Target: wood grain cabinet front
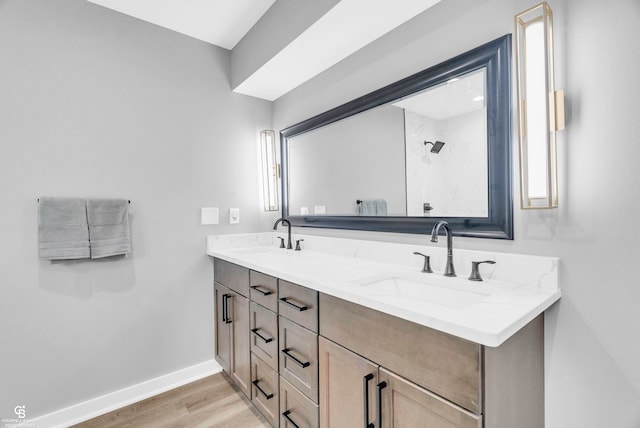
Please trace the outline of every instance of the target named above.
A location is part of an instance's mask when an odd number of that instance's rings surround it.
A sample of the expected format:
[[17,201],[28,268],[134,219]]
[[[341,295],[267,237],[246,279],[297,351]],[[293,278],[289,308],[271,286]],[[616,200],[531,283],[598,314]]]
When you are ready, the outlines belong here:
[[318,335],[311,331],[279,315],[279,340],[280,358],[279,369],[280,375],[286,379],[297,388],[305,395],[314,402],[318,403]]
[[319,357],[320,383],[319,387],[320,423],[320,428],[343,427],[368,427],[370,423],[374,423],[376,415],[375,408],[375,386],[378,382],[378,366],[370,361],[320,336],[319,341]]
[[376,386],[376,414],[377,428],[409,428],[418,427],[441,428],[482,428],[482,417],[471,413],[443,399],[421,387],[380,367],[378,371],[379,377]]
[[221,259],[215,258],[214,261],[214,281],[221,284],[245,297],[249,298],[249,269],[245,267],[231,263]]
[[318,332],[318,292],[314,290],[286,281],[279,280],[279,288],[278,311],[279,314],[316,333]]
[[449,402],[378,365],[320,336],[319,342],[320,388],[320,428],[354,427],[399,428],[427,427],[432,428],[482,428],[482,417],[471,413]]
[[476,414],[480,414],[482,410],[481,395],[481,347],[477,344],[331,296],[320,294],[320,334],[354,352],[383,366]]
[[238,387],[247,397],[251,398],[250,379],[250,352],[249,329],[249,299],[217,283],[214,286],[217,312],[216,317],[216,359]]
[[279,407],[279,377],[277,372],[272,369],[263,361],[259,357],[252,353],[251,356],[251,368],[252,402],[273,427],[278,427],[280,422]]
[[255,271],[250,271],[250,299],[255,302],[272,311],[277,313],[278,309],[278,291],[277,278]]
[[251,336],[250,343],[251,351],[258,356],[269,366],[274,370],[278,370],[279,353],[278,346],[278,320],[276,314],[256,303],[252,301],[250,304],[250,328]]
[[316,428],[319,426],[318,421],[318,406],[314,403],[286,380],[281,377],[280,382],[280,428]]

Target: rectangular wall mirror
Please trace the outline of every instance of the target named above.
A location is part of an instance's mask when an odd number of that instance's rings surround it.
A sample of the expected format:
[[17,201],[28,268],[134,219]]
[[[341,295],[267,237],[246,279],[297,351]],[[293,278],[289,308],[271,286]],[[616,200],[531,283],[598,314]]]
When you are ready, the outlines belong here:
[[451,224],[456,235],[493,238],[512,239],[511,144],[510,116],[511,112],[511,35],[506,36],[281,131],[282,177],[282,214],[297,226],[427,234],[436,221],[443,219]]

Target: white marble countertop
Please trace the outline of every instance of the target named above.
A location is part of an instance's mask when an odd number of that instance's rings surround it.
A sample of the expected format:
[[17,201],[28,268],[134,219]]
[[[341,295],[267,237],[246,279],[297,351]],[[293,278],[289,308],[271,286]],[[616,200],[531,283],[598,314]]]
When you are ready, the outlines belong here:
[[[278,249],[274,233],[209,236],[207,242],[207,254],[270,275],[361,305],[486,346],[497,347],[554,303],[561,297],[557,281],[558,258],[483,252],[453,249],[458,276],[454,278],[444,277],[439,271],[444,259],[443,248],[310,236],[295,236],[305,239],[303,251]],[[469,271],[457,267],[470,265],[470,260],[495,260],[496,265],[482,265],[483,282],[468,281]],[[413,256],[413,250],[432,255],[432,266],[436,272],[431,274],[421,273],[422,257]]]

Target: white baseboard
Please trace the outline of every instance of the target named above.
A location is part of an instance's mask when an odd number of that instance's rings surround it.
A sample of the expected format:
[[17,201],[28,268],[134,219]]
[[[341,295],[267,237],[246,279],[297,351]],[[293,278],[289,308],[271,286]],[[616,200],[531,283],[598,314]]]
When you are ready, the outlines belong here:
[[[79,423],[150,397],[167,391],[222,371],[216,360],[210,360],[199,364],[164,375],[84,402],[35,418],[32,422],[36,422],[35,426],[40,427],[62,428]],[[24,423],[24,427],[34,426]]]

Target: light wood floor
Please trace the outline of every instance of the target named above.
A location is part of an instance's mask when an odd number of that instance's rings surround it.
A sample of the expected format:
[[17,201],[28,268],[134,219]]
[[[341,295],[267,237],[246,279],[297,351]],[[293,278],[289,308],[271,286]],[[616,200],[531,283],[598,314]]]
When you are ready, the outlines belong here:
[[222,373],[208,377],[100,416],[74,426],[74,428],[150,427],[157,428],[163,427],[204,428],[222,427],[227,428],[263,428],[269,426],[264,419],[248,404],[248,400],[232,386]]

